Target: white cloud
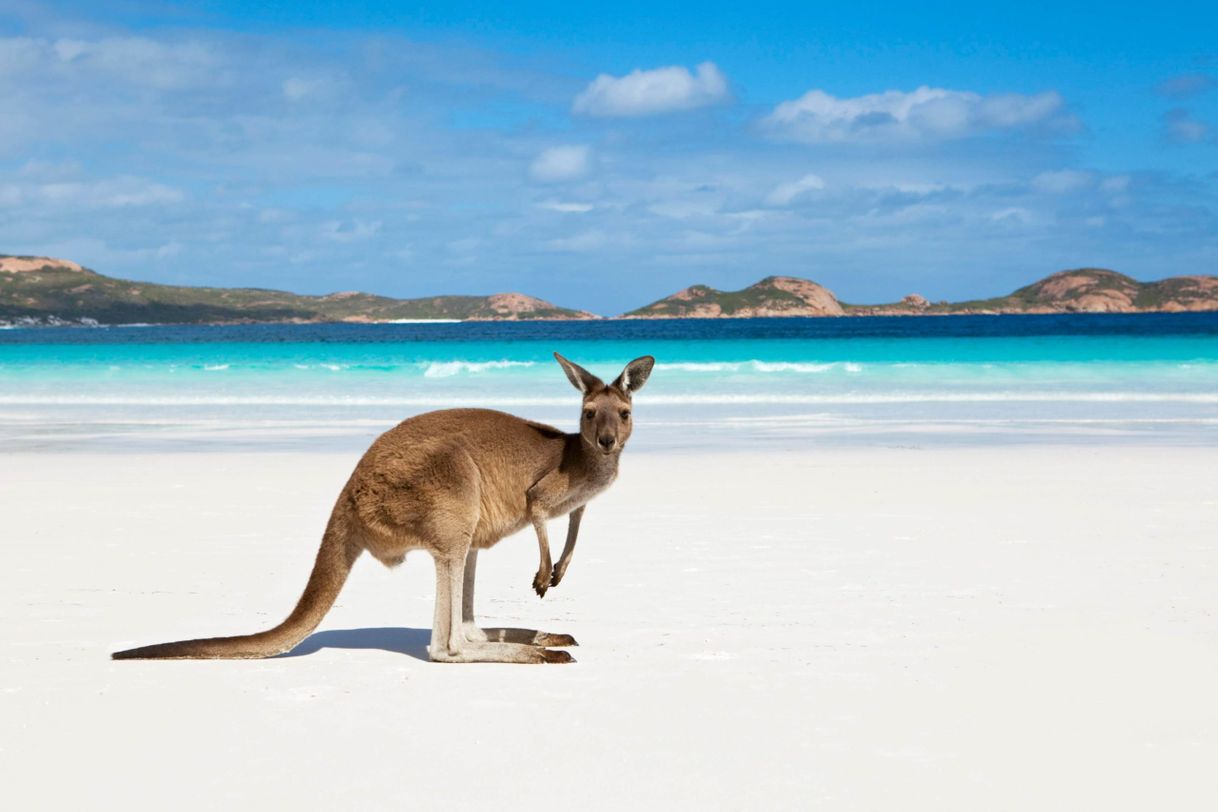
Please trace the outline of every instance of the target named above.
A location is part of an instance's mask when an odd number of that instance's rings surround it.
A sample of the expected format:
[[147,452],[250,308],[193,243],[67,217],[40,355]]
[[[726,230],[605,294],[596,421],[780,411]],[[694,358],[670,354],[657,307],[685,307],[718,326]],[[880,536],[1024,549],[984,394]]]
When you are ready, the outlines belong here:
[[1209,75],[1197,73],[1178,75],[1160,83],[1157,88],[1159,93],[1168,97],[1181,98],[1197,95],[1218,86],[1218,80]]
[[89,43],[80,40],[60,39],[53,44],[53,49],[60,60],[64,62],[70,62],[85,53],[89,50]]
[[547,183],[574,180],[586,175],[589,168],[590,148],[585,145],[565,145],[545,149],[530,165],[530,174],[534,180]]
[[682,220],[692,218],[711,217],[719,214],[723,201],[723,194],[711,194],[695,192],[691,194],[680,194],[653,202],[645,208],[648,212],[667,218]]
[[780,184],[772,190],[766,198],[766,203],[772,206],[785,206],[806,192],[825,188],[825,184],[822,178],[814,174],[808,174],[797,180]]
[[159,259],[164,259],[176,256],[181,253],[184,246],[179,241],[174,240],[159,246],[155,251],[155,257]]
[[710,61],[697,65],[694,74],[682,66],[670,66],[647,70],[635,70],[621,78],[602,73],[575,97],[573,108],[574,113],[604,117],[636,117],[697,108],[721,102],[728,97],[727,81],[721,71]]
[[9,76],[37,68],[42,60],[45,47],[44,41],[23,37],[13,37],[11,38],[0,38],[0,75]]
[[891,91],[841,99],[816,88],[794,100],[781,103],[761,122],[773,135],[784,139],[811,143],[832,142],[866,142],[958,139],[991,131],[1018,129],[1035,126],[1052,126],[1059,129],[1076,127],[1074,119],[1066,114],[1062,97],[1053,91],[1032,95],[1009,94],[985,96],[975,93],[922,86],[911,92]]
[[1009,207],[990,213],[989,218],[992,222],[1003,223],[1013,223],[1026,224],[1032,221],[1033,217],[1032,213],[1027,209],[1020,207]]
[[51,161],[32,159],[25,162],[16,173],[18,177],[39,180],[60,180],[81,177],[84,172],[83,166],[76,160],[68,159],[61,161]]
[[1063,194],[1089,187],[1094,179],[1090,173],[1076,170],[1066,170],[1046,171],[1037,175],[1032,179],[1031,184],[1034,189],[1041,192],[1053,194]]
[[95,181],[56,181],[40,183],[13,183],[0,185],[0,200],[7,205],[28,206],[40,203],[66,210],[95,209],[109,209],[163,205],[180,202],[184,196],[180,190],[161,184],[134,177],[119,177]]
[[537,207],[550,211],[565,213],[586,213],[593,210],[594,205],[586,203],[570,202],[554,200],[540,202]]
[[1192,143],[1204,140],[1210,133],[1210,127],[1205,123],[1194,118],[1189,110],[1179,108],[1168,111],[1163,117],[1164,135],[1168,140],[1179,143]]
[[579,233],[570,237],[552,239],[547,243],[548,247],[555,251],[579,253],[598,250],[606,244],[607,240],[606,236],[602,231],[594,230]]
[[282,91],[285,98],[290,101],[297,101],[303,99],[317,91],[324,84],[319,80],[311,80],[298,77],[291,77],[284,80],[282,84]]
[[177,89],[192,85],[210,83],[216,79],[221,60],[211,47],[198,42],[161,42],[143,37],[115,37],[89,41],[68,39],[57,39],[51,47],[60,63],[73,65],[83,71],[109,76],[133,84],[165,89]]
[[350,223],[334,220],[321,223],[321,235],[323,239],[338,242],[352,242],[367,239],[377,234],[381,229],[382,221],[366,221],[355,219]]

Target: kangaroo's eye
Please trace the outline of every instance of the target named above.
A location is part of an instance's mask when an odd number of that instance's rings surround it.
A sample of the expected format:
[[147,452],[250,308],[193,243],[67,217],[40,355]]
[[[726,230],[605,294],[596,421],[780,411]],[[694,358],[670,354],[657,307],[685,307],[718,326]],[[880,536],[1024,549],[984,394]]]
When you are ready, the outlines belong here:
[[632,413],[628,410],[623,410],[620,414],[621,420],[628,420]]
[[595,416],[595,410],[589,409],[584,411],[584,418],[587,420],[592,420]]

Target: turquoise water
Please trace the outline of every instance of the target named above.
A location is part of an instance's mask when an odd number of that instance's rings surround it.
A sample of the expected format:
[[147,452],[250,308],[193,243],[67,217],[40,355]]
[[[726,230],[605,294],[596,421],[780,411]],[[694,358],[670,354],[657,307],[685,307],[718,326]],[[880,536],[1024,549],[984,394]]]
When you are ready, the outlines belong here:
[[283,446],[358,445],[409,414],[450,405],[501,408],[571,428],[579,399],[551,357],[554,349],[609,379],[631,358],[650,353],[658,359],[651,381],[637,399],[639,444],[648,447],[733,444],[994,442],[1015,439],[1081,442],[1139,438],[1178,443],[1212,443],[1218,435],[1218,317],[1206,314],[1183,317],[999,317],[968,319],[753,320],[724,326],[722,322],[642,322],[587,325],[460,325],[294,326],[25,330],[0,333],[0,438],[9,448],[229,443]]

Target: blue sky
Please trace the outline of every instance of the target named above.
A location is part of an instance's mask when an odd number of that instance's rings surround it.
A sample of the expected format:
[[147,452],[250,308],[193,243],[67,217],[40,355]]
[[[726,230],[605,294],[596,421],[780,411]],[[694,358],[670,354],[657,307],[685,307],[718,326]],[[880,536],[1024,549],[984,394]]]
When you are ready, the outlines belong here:
[[1059,269],[1097,264],[1147,279],[1182,273],[1218,273],[1218,12],[1201,3],[1119,4],[749,4],[305,3],[40,3],[0,0],[0,252],[59,254],[113,275],[177,283],[274,287],[314,293],[358,288],[398,296],[519,290],[610,315],[697,282],[736,289],[774,272],[812,278],[851,302],[889,301],[914,291],[934,299],[994,295]]

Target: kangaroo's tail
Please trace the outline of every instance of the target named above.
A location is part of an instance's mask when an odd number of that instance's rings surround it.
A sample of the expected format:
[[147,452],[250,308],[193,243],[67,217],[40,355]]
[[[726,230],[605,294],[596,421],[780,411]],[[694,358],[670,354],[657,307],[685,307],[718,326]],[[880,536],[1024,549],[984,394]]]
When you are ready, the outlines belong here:
[[253,659],[273,656],[291,650],[314,630],[332,606],[362,550],[349,536],[345,520],[333,515],[324,536],[312,571],[305,589],[295,608],[283,622],[269,630],[249,635],[207,638],[157,644],[112,653],[112,659]]

